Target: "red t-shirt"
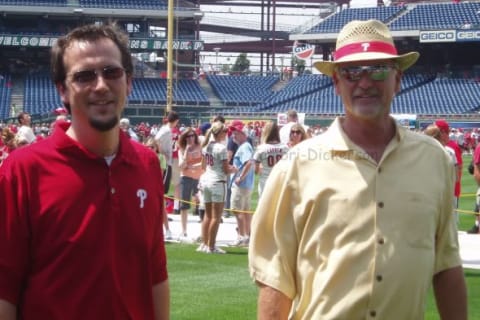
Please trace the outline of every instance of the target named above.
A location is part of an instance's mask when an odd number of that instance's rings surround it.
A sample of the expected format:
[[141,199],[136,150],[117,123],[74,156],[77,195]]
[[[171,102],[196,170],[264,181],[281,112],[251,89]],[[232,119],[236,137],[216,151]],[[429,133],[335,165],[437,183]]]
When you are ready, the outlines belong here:
[[18,150],[10,155],[0,168],[0,298],[17,305],[21,319],[54,320],[154,319],[152,286],[168,279],[164,244],[162,219],[163,187],[160,166],[154,153],[120,133],[120,147],[114,160],[109,167],[105,160],[89,152],[65,134],[68,124],[57,127],[52,137]]
[[[451,140],[448,141],[447,146],[451,147],[455,152],[455,154],[457,162],[457,166],[459,166],[459,167],[463,165],[462,153],[461,149],[455,141]],[[459,179],[455,184],[455,188],[454,193],[455,197],[459,197],[461,193],[461,180]]]

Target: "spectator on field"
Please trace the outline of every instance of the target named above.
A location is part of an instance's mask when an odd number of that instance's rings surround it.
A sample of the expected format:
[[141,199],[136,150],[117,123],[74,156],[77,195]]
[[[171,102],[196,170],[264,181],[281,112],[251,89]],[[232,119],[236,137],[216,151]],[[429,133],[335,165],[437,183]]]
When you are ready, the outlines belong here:
[[226,126],[221,121],[216,121],[211,126],[208,132],[202,147],[202,167],[205,171],[200,178],[200,187],[202,191],[205,208],[205,215],[203,219],[201,228],[202,244],[196,249],[199,252],[218,254],[225,254],[224,250],[216,246],[216,238],[223,210],[225,200],[227,175],[231,173],[235,172],[235,168],[228,164],[226,147],[223,143],[228,130]]
[[[229,134],[227,140],[227,152],[228,160],[230,165],[233,165],[233,159],[239,147],[239,145],[234,141],[231,127],[229,127]],[[227,183],[227,193],[226,198],[225,209],[229,211],[224,213],[225,218],[226,217],[230,217],[231,215],[230,211],[231,195],[231,186],[232,184],[230,180],[231,176],[228,176]],[[253,146],[253,143],[249,137],[247,137],[247,141]]]
[[442,135],[441,131],[437,125],[433,124],[432,124],[425,128],[424,133],[425,134],[432,137],[442,144],[450,157],[452,162],[455,167],[455,170],[457,170],[457,159],[455,153],[455,151],[450,147],[445,144],[443,138],[442,140]]
[[288,110],[287,115],[287,124],[286,124],[281,127],[279,132],[280,136],[280,142],[285,143],[283,144],[288,144],[290,139],[290,130],[292,126],[298,123],[299,119],[298,120],[298,115],[296,110],[290,109],[292,110]]
[[307,139],[307,135],[302,125],[297,123],[292,126],[291,125],[289,136],[288,147],[291,148],[295,146],[299,143]]
[[[179,165],[181,170],[180,177],[181,202],[180,206],[181,222],[182,232],[180,236],[180,240],[188,240],[187,227],[188,210],[191,208],[190,203],[197,193],[198,191],[198,182],[200,177],[203,172],[202,163],[202,148],[199,142],[199,139],[194,129],[189,127],[184,130],[179,139]],[[195,206],[198,211],[198,203],[195,198]]]
[[253,157],[254,151],[252,146],[247,140],[247,136],[244,130],[244,123],[239,120],[235,120],[229,125],[232,132],[233,141],[239,146],[233,158],[233,165],[236,169],[235,174],[230,177],[231,192],[230,207],[236,217],[238,229],[238,239],[232,244],[236,246],[248,246],[250,235],[250,228],[252,215],[249,211],[251,210],[251,197],[254,185],[254,162]]
[[454,194],[455,196],[454,208],[458,210],[460,196],[461,192],[461,181],[463,170],[463,162],[462,151],[459,145],[456,141],[449,138],[449,134],[450,130],[449,124],[444,120],[436,120],[434,124],[439,128],[440,132],[440,141],[442,145],[447,146],[452,149],[453,149],[456,157],[456,178]]
[[120,129],[126,133],[130,138],[138,142],[140,141],[139,137],[138,136],[130,125],[130,120],[127,118],[122,118],[119,123]]
[[16,136],[8,127],[4,127],[1,131],[0,150],[0,167],[2,163],[9,155],[11,153],[17,148],[16,143]]
[[17,120],[19,124],[20,125],[16,134],[17,136],[17,141],[21,141],[22,143],[29,144],[35,142],[36,138],[36,137],[31,126],[31,117],[29,113],[25,112],[20,112],[18,116],[17,115]]
[[476,219],[474,225],[467,232],[467,233],[472,234],[479,234],[480,232],[480,215],[478,214],[480,205],[480,142],[476,147],[474,151],[473,157],[474,171],[473,175],[474,179],[477,184],[476,199],[476,203],[475,212],[477,212],[476,217]]
[[265,183],[270,173],[274,166],[283,156],[288,150],[288,146],[280,142],[278,125],[274,121],[269,121],[264,127],[262,133],[260,144],[256,150],[253,157],[255,161],[255,173],[259,175],[258,182],[258,196],[261,196]]
[[[172,177],[173,153],[173,148],[174,142],[172,134],[172,128],[176,127],[179,121],[179,115],[174,111],[172,111],[167,115],[165,124],[159,129],[155,136],[155,140],[157,143],[159,151],[165,158],[167,164],[166,169],[163,173],[164,194],[167,195],[170,188],[171,181]],[[173,239],[170,229],[168,227],[168,217],[164,217],[164,222],[166,230],[165,233],[165,237],[168,241]]]
[[51,52],[52,77],[62,101],[71,114],[71,123],[63,123],[58,126],[52,136],[11,154],[0,168],[0,312],[2,319],[47,319],[51,320],[118,319],[169,319],[169,287],[162,226],[163,187],[157,157],[145,147],[130,140],[119,128],[119,120],[132,87],[133,66],[127,35],[113,24],[79,26],[56,41]]
[[423,319],[431,281],[441,319],[467,320],[466,290],[453,211],[454,171],[450,159],[441,146],[430,138],[399,126],[390,114],[393,98],[400,91],[402,75],[419,57],[418,51],[399,55],[388,27],[379,20],[358,21],[354,20],[345,25],[338,35],[333,61],[317,61],[314,66],[322,73],[332,78],[335,91],[343,103],[345,116],[337,118],[325,133],[299,145],[273,168],[254,214],[249,252],[249,271],[259,286],[258,319]]

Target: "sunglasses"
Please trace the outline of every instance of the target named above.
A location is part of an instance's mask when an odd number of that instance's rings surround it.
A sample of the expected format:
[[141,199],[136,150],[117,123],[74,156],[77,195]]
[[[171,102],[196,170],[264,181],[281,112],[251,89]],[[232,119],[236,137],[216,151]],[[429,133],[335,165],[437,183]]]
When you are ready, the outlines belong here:
[[190,134],[185,137],[188,138],[194,137],[197,135],[193,134]]
[[300,134],[303,133],[299,130],[293,130],[289,133],[292,134]]
[[90,83],[96,80],[100,73],[105,80],[116,80],[122,77],[125,73],[125,69],[121,67],[116,67],[108,66],[98,70],[84,70],[76,72],[72,74],[72,81],[81,84],[85,84]]
[[354,82],[359,81],[362,77],[365,72],[369,79],[375,81],[382,81],[386,80],[389,75],[391,70],[397,67],[393,65],[372,65],[370,66],[361,66],[339,67],[337,69],[338,73],[344,78],[349,81]]

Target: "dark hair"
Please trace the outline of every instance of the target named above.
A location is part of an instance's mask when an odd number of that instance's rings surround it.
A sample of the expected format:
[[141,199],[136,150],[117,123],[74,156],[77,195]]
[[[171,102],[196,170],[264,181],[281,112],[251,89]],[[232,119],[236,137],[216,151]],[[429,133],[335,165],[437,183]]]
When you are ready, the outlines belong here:
[[25,115],[29,115],[29,113],[23,111],[19,113],[17,117],[17,121],[21,124],[22,124],[22,121]]
[[185,149],[187,144],[187,136],[188,136],[193,133],[194,135],[195,133],[195,144],[198,145],[199,145],[199,141],[198,136],[196,132],[193,128],[189,127],[182,132],[182,133],[179,138],[178,143],[181,149]]
[[179,119],[179,117],[178,113],[174,111],[170,111],[167,116],[167,120],[170,124],[171,123]]
[[[66,74],[66,69],[64,63],[64,56],[65,52],[73,43],[82,41],[89,42],[95,42],[104,38],[112,40],[118,48],[121,54],[122,65],[127,75],[133,75],[133,64],[129,47],[127,34],[120,29],[113,21],[109,23],[104,25],[91,24],[78,27],[69,32],[68,34],[59,38],[51,50],[51,77],[54,84],[65,86]],[[67,103],[65,106],[70,113],[70,107]]]
[[214,117],[213,122],[219,121],[223,123],[225,123],[225,119],[222,115],[218,115]]

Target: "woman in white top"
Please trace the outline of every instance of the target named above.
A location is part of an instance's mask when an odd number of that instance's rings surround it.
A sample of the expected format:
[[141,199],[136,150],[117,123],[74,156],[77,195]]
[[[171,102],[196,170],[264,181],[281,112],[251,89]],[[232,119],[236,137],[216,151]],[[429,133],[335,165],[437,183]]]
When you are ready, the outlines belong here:
[[263,129],[261,139],[261,144],[258,146],[254,155],[255,165],[255,173],[260,175],[258,183],[258,194],[261,196],[265,183],[273,167],[287,152],[289,148],[287,145],[280,142],[279,129],[276,123],[272,121],[266,123]]
[[227,175],[235,172],[236,168],[228,164],[226,146],[222,143],[225,139],[228,129],[223,123],[218,121],[213,123],[206,136],[205,142],[202,146],[202,166],[205,171],[200,178],[200,183],[205,204],[205,216],[202,222],[202,243],[197,250],[208,253],[226,253],[223,250],[215,246],[216,237],[221,218],[223,211],[226,192],[226,187]]

